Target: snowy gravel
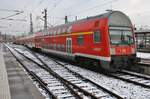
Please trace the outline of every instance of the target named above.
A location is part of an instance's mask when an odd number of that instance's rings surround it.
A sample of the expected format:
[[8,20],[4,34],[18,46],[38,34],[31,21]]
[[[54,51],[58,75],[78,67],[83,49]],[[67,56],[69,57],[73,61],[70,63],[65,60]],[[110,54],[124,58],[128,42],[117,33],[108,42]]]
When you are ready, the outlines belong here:
[[[129,83],[116,79],[109,77],[106,76],[102,74],[98,73],[88,70],[78,67],[74,66],[69,64],[70,65],[65,65],[69,68],[74,71],[91,80],[98,84],[103,86],[110,90],[115,91],[126,97],[128,99],[150,99],[150,89],[144,88],[140,86],[139,86]],[[150,54],[144,53],[142,53],[138,52],[137,55],[137,57],[146,58],[150,59]],[[33,59],[32,55],[31,56]],[[64,64],[66,64],[65,62]],[[27,53],[26,54],[27,56]]]
[[31,59],[35,59],[33,60],[41,65],[43,64],[34,56],[28,51],[26,50],[15,48],[16,50],[23,54]]
[[120,80],[105,76],[105,75],[98,73],[88,70],[78,67],[77,67],[70,65],[66,65],[67,67],[76,72],[77,72],[87,78],[91,80],[100,85],[102,85],[107,88],[114,91],[114,90],[120,93],[122,94],[120,95],[124,95],[127,99],[150,99],[150,89],[148,89],[135,85],[134,85],[130,83],[125,82]]

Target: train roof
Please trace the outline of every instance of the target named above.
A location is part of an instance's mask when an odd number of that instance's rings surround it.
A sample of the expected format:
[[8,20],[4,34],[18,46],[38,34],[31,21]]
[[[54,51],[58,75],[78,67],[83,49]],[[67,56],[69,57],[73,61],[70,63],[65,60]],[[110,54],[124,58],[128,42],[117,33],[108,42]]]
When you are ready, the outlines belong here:
[[150,29],[144,29],[140,30],[135,30],[134,32],[137,34],[150,34]]
[[50,27],[49,29],[57,27],[65,26],[69,26],[73,24],[82,22],[95,19],[108,18],[109,22],[109,26],[124,26],[131,27],[132,25],[132,24],[128,16],[123,13],[124,12],[118,11],[109,11],[109,12],[94,16],[88,17],[84,19],[76,20],[78,21],[69,22],[65,24],[59,25],[54,27]]

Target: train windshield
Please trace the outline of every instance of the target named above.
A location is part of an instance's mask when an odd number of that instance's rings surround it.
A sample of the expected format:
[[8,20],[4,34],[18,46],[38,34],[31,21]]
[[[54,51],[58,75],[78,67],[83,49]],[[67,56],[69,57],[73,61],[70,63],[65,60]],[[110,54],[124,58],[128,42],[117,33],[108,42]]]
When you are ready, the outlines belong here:
[[118,45],[130,45],[134,43],[133,35],[132,31],[126,30],[111,30],[109,31],[110,35],[110,38],[111,44]]

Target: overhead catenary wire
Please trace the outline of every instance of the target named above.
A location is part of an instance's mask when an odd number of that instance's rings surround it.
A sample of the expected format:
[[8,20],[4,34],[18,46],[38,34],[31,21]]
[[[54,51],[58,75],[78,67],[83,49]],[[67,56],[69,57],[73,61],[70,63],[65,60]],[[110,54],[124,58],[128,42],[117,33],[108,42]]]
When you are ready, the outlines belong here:
[[40,0],[37,6],[32,9],[31,12],[34,12],[44,1],[45,0]]
[[[115,3],[113,2],[116,1],[115,2],[119,0],[109,0],[110,1],[105,2],[101,4],[99,4],[93,7],[85,9],[86,10],[82,10],[74,14],[70,14],[69,16],[77,17],[77,15],[80,15],[78,14],[88,12],[96,8],[101,7],[107,5],[111,3]],[[63,18],[58,18],[57,17],[54,19],[60,19],[60,20],[58,20],[55,24],[55,25],[58,24],[58,21],[59,23],[61,19],[63,20],[65,19]],[[50,12],[52,12],[51,10]],[[104,0],[104,1],[105,1],[106,0]],[[52,8],[52,10],[53,10],[53,9]]]
[[[52,3],[53,4],[53,7],[51,9],[48,9],[48,11],[52,15],[53,12],[56,10],[57,7],[59,7],[59,6],[62,3],[63,0],[55,0],[55,2]],[[106,5],[107,3],[113,2],[114,0],[111,0],[111,1],[105,2],[105,4],[99,4],[100,5],[94,6],[94,7],[80,11],[72,15],[72,16],[74,15],[74,16],[77,16],[77,14],[84,13],[103,5]],[[45,2],[46,0],[40,0],[38,2],[36,2],[37,4],[30,11],[33,11],[33,12],[39,8],[41,4],[43,4],[43,2]],[[7,19],[8,21],[14,20],[14,21],[19,21],[20,20],[21,21],[21,19],[12,19],[12,18],[9,18],[9,17],[13,17],[13,15],[12,16],[8,16],[8,18],[5,19],[6,20]],[[53,19],[57,19],[58,21],[57,22],[61,20],[64,20],[64,18],[63,17],[53,17]],[[25,6],[23,6],[23,8],[27,8],[28,7],[28,1]],[[0,9],[1,11],[10,11],[8,9]],[[49,24],[49,26],[52,26],[52,24],[48,23]],[[12,10],[12,11],[16,11],[17,12],[18,10]],[[0,20],[4,20],[4,19],[0,19]],[[48,17],[51,18],[51,17]],[[24,20],[22,19],[22,20]],[[40,20],[42,20],[40,19]],[[54,3],[54,4],[53,3]],[[64,4],[64,3],[63,3]],[[47,6],[47,5],[46,5]],[[14,15],[15,16],[15,15]],[[8,18],[9,18],[9,19]],[[23,21],[24,22],[24,21]]]
[[93,7],[85,9],[74,14],[70,14],[73,15],[77,15],[78,14],[87,12],[96,8],[104,6],[114,2],[115,1],[115,2],[119,0],[111,0],[112,1],[108,1],[102,4],[99,4]]
[[0,11],[12,12],[22,12],[18,10],[14,10],[6,9],[0,9]]
[[20,14],[24,12],[22,11],[20,12],[18,12],[16,13],[3,18],[0,18],[0,20],[2,20],[15,16]]
[[58,0],[60,1],[56,2],[53,8],[48,11],[50,12],[54,11],[54,9],[64,0]]
[[23,19],[16,19],[8,18],[10,19],[6,19],[4,20],[11,21],[18,21],[27,22],[27,20]]

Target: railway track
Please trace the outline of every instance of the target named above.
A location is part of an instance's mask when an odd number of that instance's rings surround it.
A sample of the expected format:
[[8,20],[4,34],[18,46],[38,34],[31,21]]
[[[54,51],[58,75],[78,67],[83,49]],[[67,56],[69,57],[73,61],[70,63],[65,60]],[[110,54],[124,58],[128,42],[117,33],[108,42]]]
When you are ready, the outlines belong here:
[[[105,74],[111,77],[113,77],[127,82],[132,83],[136,85],[142,86],[142,87],[146,88],[150,88],[150,77],[149,76],[138,73],[133,72],[129,71],[125,71],[124,69],[124,71],[120,71],[116,73],[109,74]],[[70,71],[65,65],[66,64],[64,64],[53,59],[52,60],[61,65]],[[45,57],[41,58],[44,59],[44,58]],[[73,72],[72,70],[71,72]],[[74,73],[76,73],[75,71]]]
[[37,65],[38,64],[33,63],[33,61],[27,59],[21,55],[11,48],[9,46],[9,49],[14,56],[18,61],[25,69],[39,84],[46,92],[47,93],[48,93],[50,99],[68,98],[75,99],[77,98],[78,99],[78,95],[77,97],[74,93],[73,95],[73,91],[69,90],[68,86],[64,85],[63,84],[60,80],[61,79],[57,79],[55,76],[48,74],[50,73],[46,71]]
[[[150,88],[150,77],[146,75],[141,75],[143,74],[128,71],[118,71],[120,72],[109,74],[105,74],[108,75],[111,77],[113,77],[127,82],[132,83],[136,85],[137,85],[141,86],[145,88]],[[61,65],[67,69],[70,70],[64,65],[66,64],[61,64],[61,62],[57,62],[57,61],[53,59],[55,62]]]
[[[41,74],[41,72],[43,70],[36,70],[39,72],[40,72],[40,75],[36,72],[34,70],[33,72],[41,79],[43,79],[43,80],[42,81],[48,86],[49,86],[50,82],[48,81],[53,81],[49,79],[52,77],[48,77],[48,79],[47,78],[47,77],[50,73],[51,75],[55,76],[55,79],[58,79],[62,82],[59,84],[65,83],[65,86],[68,85],[66,89],[68,89],[72,91],[73,92],[69,94],[73,96],[76,98],[82,98],[99,99],[122,99],[125,97],[116,93],[118,92],[114,92],[107,89],[93,82],[92,81],[85,78],[79,74],[75,72],[72,71],[63,65],[58,62],[54,60],[51,60],[39,54],[35,54],[34,52],[28,52],[37,58],[36,59],[36,60],[34,60],[35,58],[27,57],[29,56],[31,56],[27,54],[22,51],[17,50],[19,49],[15,49],[18,53],[29,60],[33,62],[44,70],[45,70],[44,74]],[[60,87],[57,83],[53,82],[52,86],[53,85],[54,86],[55,84]],[[41,62],[37,62],[37,60],[38,59]],[[52,91],[50,92],[54,94],[54,92]],[[45,78],[48,80],[45,80],[44,79]],[[43,75],[47,75],[47,76],[45,76]],[[51,86],[50,88],[48,87],[50,90]],[[46,73],[47,72],[49,73]]]
[[136,65],[146,66],[150,67],[150,59],[141,59],[141,61],[136,63]]
[[120,71],[116,73],[106,74],[110,76],[124,81],[138,85],[146,88],[150,88],[150,77],[148,77],[148,76],[137,73],[132,72],[128,71]]

